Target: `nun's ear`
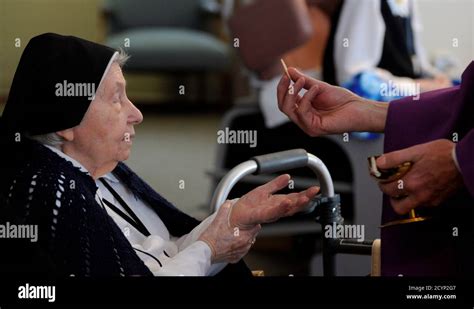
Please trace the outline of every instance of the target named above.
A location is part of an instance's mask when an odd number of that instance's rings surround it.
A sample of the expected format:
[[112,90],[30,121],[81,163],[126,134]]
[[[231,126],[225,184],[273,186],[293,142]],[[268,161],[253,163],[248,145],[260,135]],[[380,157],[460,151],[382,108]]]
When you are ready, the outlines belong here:
[[74,132],[72,128],[64,130],[60,131],[57,131],[56,134],[62,137],[65,141],[69,141],[69,142],[74,140]]

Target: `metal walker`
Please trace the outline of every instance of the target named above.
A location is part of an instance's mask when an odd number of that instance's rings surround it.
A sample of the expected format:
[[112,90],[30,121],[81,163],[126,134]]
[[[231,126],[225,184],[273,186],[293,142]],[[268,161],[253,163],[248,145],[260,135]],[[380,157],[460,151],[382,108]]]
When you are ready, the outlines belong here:
[[[254,157],[236,166],[226,174],[217,187],[214,193],[211,203],[211,210],[216,211],[225,201],[234,185],[244,177],[251,174],[270,174],[296,168],[309,167],[316,175],[319,181],[320,187],[320,194],[311,201],[304,212],[313,217],[323,228],[328,225],[340,225],[344,224],[344,219],[341,215],[340,200],[340,196],[334,192],[334,185],[330,174],[327,168],[319,158],[312,154],[308,153],[303,149],[293,149]],[[371,255],[373,241],[364,241],[360,242],[352,239],[332,238],[326,238],[322,232],[322,241],[323,273],[325,277],[330,277],[335,276],[335,255],[339,253],[369,255]]]

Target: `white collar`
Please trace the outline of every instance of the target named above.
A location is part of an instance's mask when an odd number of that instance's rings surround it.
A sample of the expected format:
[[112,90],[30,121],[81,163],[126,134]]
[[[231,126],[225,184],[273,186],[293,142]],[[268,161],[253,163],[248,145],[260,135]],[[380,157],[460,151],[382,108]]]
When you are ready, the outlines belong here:
[[[51,150],[61,157],[68,161],[72,163],[72,165],[78,168],[83,172],[90,176],[91,176],[88,170],[79,162],[73,158],[69,156],[60,150],[54,147],[44,144],[43,145]],[[109,173],[108,173],[101,177],[108,179],[107,180],[114,183],[118,183],[120,182],[111,172]]]
[[43,145],[67,161],[71,162],[73,166],[77,167],[78,168],[83,172],[91,176],[88,170],[79,162],[73,158],[64,153],[60,150],[54,147],[44,144]]
[[120,182],[115,175],[112,175],[114,174],[110,172],[101,177],[104,178],[111,182],[115,183],[119,183]]

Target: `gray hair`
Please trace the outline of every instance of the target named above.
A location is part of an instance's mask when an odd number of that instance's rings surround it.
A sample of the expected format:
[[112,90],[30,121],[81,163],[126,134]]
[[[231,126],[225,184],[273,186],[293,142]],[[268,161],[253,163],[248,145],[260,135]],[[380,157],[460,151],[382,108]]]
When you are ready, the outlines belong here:
[[50,133],[31,136],[27,135],[27,137],[40,143],[46,145],[53,147],[57,149],[61,150],[61,146],[62,146],[66,140],[55,132]]
[[119,64],[120,67],[123,67],[129,59],[131,57],[121,48],[120,47],[118,56],[115,58],[113,62]]
[[[66,140],[55,132],[50,133],[32,136],[28,135],[27,136],[27,137],[38,142],[55,148],[61,150],[61,148],[65,141]],[[114,59],[113,63],[117,63],[120,67],[123,67],[126,63],[130,57],[122,48],[121,49],[120,47],[118,56]]]

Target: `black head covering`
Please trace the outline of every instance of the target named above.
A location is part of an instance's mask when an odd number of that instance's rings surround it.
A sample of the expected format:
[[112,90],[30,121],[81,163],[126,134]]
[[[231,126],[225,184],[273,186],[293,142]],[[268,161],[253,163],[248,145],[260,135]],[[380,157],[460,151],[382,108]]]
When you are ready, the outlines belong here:
[[32,38],[24,50],[17,68],[0,124],[0,131],[4,138],[19,133],[33,135],[50,133],[74,127],[80,123],[89,106],[92,99],[86,92],[68,92],[67,86],[79,85],[84,90],[98,89],[100,83],[116,51],[108,47],[72,36],[64,36],[52,33],[47,33]]

